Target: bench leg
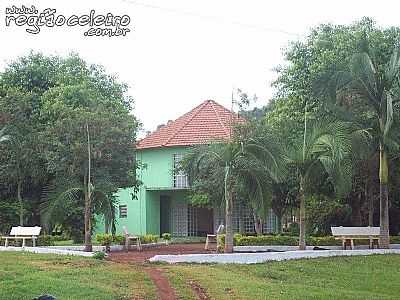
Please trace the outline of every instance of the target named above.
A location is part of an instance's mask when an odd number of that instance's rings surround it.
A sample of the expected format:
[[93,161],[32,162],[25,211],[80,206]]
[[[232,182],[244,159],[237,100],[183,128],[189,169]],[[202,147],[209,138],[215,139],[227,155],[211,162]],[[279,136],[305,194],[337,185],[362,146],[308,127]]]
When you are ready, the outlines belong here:
[[374,245],[373,247],[374,243],[376,245],[376,249],[377,249],[381,248],[379,246],[379,240],[372,240],[372,249],[374,249]]
[[23,238],[22,241],[22,247],[24,248],[26,243],[25,238]]
[[33,247],[36,247],[36,239],[34,238],[33,237],[32,242]]
[[209,238],[207,237],[206,239],[205,248],[203,249],[208,250],[209,244]]
[[346,250],[346,240],[344,239],[342,239],[342,249],[345,250]]
[[8,247],[8,238],[5,238],[5,247]]
[[350,240],[351,246],[351,250],[354,250],[354,240],[352,239]]
[[127,251],[128,253],[129,249],[129,239],[127,236],[125,239],[125,251]]
[[137,250],[140,251],[141,251],[141,244],[140,239],[137,239],[136,242]]

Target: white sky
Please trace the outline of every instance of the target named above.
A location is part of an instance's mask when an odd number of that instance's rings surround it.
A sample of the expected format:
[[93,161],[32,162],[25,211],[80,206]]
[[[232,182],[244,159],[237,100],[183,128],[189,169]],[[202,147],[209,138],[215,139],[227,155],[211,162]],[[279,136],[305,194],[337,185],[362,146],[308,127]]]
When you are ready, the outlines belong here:
[[[259,97],[257,106],[265,105],[274,92],[270,85],[276,76],[272,68],[283,63],[282,50],[290,40],[301,38],[315,25],[328,22],[346,25],[365,16],[373,17],[381,26],[400,25],[399,13],[400,1],[358,1],[354,0],[318,1],[305,0],[301,1],[259,1],[163,0],[63,1],[32,0],[24,1],[0,1],[0,71],[11,60],[28,53],[31,49],[49,54],[65,55],[74,51],[90,63],[102,64],[109,73],[114,73],[131,87],[129,92],[136,100],[135,114],[142,122],[145,130],[154,130],[157,125],[176,118],[207,99],[213,99],[230,108],[232,88],[236,87]],[[76,27],[42,28],[39,34],[33,35],[26,32],[25,27],[5,26],[5,8],[14,5],[34,6],[40,11],[50,7],[57,9],[57,15],[88,14],[92,8],[98,13],[128,14],[131,18],[130,31],[126,37],[84,37],[83,32],[89,28]]]

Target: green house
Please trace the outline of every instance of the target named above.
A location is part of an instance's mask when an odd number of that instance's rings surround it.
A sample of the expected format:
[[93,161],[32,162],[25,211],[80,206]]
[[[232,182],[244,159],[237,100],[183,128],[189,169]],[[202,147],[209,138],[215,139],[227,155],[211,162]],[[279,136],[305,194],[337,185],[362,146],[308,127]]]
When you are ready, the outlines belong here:
[[[181,172],[174,171],[191,145],[206,143],[211,140],[229,139],[231,131],[231,124],[238,121],[238,116],[212,100],[207,100],[189,112],[175,120],[159,126],[157,130],[138,142],[136,146],[137,152],[137,160],[145,166],[139,170],[137,176],[143,183],[135,196],[133,189],[121,189],[118,194],[119,204],[117,215],[117,232],[122,232],[122,226],[126,226],[129,232],[135,234],[154,234],[159,235],[165,232],[169,232],[174,236],[202,236],[215,231],[219,224],[224,224],[224,211],[222,207],[207,208],[195,207],[190,204],[187,197],[189,186],[187,176]],[[249,208],[237,206],[234,209],[234,227],[236,231],[254,232],[254,219]],[[276,231],[276,219],[272,211],[265,217],[264,231],[269,232]]]

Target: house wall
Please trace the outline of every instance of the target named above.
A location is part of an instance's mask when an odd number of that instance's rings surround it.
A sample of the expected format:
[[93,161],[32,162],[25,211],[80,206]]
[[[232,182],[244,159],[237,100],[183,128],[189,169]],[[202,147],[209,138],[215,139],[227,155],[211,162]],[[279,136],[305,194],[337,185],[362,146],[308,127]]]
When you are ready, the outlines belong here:
[[[133,234],[160,234],[160,195],[169,195],[173,201],[182,201],[185,193],[181,191],[165,191],[165,189],[171,189],[173,185],[173,154],[182,153],[186,153],[189,148],[181,147],[167,147],[160,148],[137,150],[136,159],[143,163],[143,168],[138,170],[137,177],[144,183],[140,186],[136,201],[132,199],[133,188],[122,189],[118,191],[117,196],[119,201],[119,205],[127,205],[128,218],[119,218],[119,211],[117,211],[116,225],[117,233],[122,233],[122,226],[126,226],[129,232]],[[96,232],[104,232],[104,221],[99,218]]]
[[[137,160],[141,161],[144,167],[137,172],[138,179],[143,182],[139,189],[137,196],[137,201],[132,199],[133,188],[119,190],[117,194],[120,205],[127,205],[127,218],[119,218],[119,212],[117,209],[117,233],[122,233],[122,226],[126,226],[130,233],[142,235],[147,234],[160,234],[160,196],[168,196],[170,200],[169,218],[170,233],[180,236],[185,230],[185,208],[187,212],[187,191],[183,190],[172,190],[173,186],[173,154],[180,153],[186,153],[189,148],[177,147],[161,148],[138,150],[136,156]],[[211,221],[216,229],[218,225],[224,223],[224,214],[222,208],[214,208],[214,221]],[[265,226],[268,231],[276,231],[276,218],[272,219],[273,215],[269,214]],[[99,219],[96,232],[104,232],[104,222]],[[251,215],[246,218],[247,227],[252,227],[253,219]],[[238,226],[235,222],[239,217],[235,215],[234,220],[236,230],[238,232]],[[178,222],[177,215],[181,216]]]
[[146,233],[149,234],[155,234],[159,235],[160,233],[160,193],[158,192],[148,192],[150,191],[146,192]]
[[137,150],[137,160],[141,161],[145,165],[144,169],[138,170],[138,176],[140,180],[142,180],[144,187],[151,188],[155,187],[160,188],[172,188],[173,182],[173,154],[180,153],[187,153],[189,148],[183,147],[167,147],[163,148],[160,148]]

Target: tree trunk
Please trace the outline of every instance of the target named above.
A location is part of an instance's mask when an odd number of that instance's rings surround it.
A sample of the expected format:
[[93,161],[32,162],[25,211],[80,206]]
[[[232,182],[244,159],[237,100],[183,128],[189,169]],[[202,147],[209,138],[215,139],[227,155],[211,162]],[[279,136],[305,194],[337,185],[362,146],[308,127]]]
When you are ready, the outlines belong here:
[[86,123],[87,139],[88,162],[88,168],[87,179],[85,174],[84,179],[84,183],[85,205],[85,216],[84,220],[85,224],[85,251],[90,252],[92,252],[91,229],[91,195],[92,191],[91,190],[91,158],[90,141],[90,137],[88,123]]
[[380,239],[379,243],[381,248],[385,248],[385,249],[389,248],[390,243],[389,232],[389,210],[388,206],[389,202],[388,195],[388,166],[387,155],[382,145],[380,145],[380,170],[379,174],[380,180]]
[[259,218],[256,212],[253,212],[254,225],[256,234],[258,235],[262,235],[263,231],[262,228],[263,230],[263,223],[261,219],[262,218]]
[[224,252],[227,253],[232,253],[233,251],[233,228],[232,223],[233,203],[232,194],[229,190],[226,204],[226,230],[225,241]]
[[299,191],[300,203],[299,224],[300,233],[299,234],[299,250],[306,250],[305,235],[305,201],[304,184],[304,180],[303,176],[300,176],[300,187]]
[[84,217],[85,229],[85,251],[90,252],[92,252],[92,248],[91,231],[91,200],[86,190],[85,191],[85,213]]
[[233,228],[232,224],[233,202],[233,197],[232,186],[230,178],[230,166],[227,164],[225,168],[225,178],[224,182],[225,186],[225,209],[226,217],[225,215],[226,229],[224,251],[226,253],[232,253],[233,251]]
[[17,197],[19,204],[19,220],[20,226],[24,226],[24,211],[23,200],[21,195],[22,191],[22,181],[20,180],[18,180],[17,187]]

